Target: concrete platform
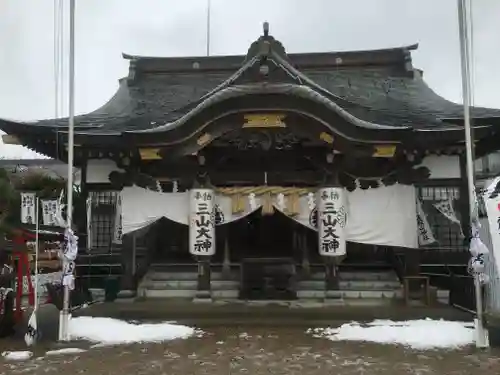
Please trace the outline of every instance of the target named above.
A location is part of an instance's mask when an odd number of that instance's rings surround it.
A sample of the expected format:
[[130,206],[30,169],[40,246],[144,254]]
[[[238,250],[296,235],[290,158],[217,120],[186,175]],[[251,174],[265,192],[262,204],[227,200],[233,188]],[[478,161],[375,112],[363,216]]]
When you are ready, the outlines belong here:
[[269,325],[273,326],[284,325],[300,325],[309,326],[351,321],[370,321],[376,319],[385,319],[402,320],[430,318],[451,320],[470,321],[473,317],[465,312],[446,306],[404,306],[396,304],[381,306],[350,306],[329,305],[319,301],[301,302],[295,301],[287,302],[267,301],[249,302],[219,301],[211,303],[199,304],[194,303],[190,300],[169,298],[122,303],[118,304],[110,303],[97,304],[75,312],[73,316],[103,316],[129,320],[147,320],[176,321],[183,324],[204,325]]

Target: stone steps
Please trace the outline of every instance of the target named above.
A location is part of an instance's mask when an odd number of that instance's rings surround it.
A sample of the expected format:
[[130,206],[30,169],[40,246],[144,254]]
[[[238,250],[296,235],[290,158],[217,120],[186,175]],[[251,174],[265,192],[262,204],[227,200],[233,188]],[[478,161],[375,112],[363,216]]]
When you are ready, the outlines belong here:
[[[145,279],[155,281],[180,281],[184,280],[189,281],[197,281],[197,272],[177,272],[149,271],[145,277]],[[211,272],[211,281],[221,280],[239,280],[239,273],[233,272],[229,273],[229,275],[226,275],[221,272]]]
[[[340,280],[351,281],[398,281],[396,274],[392,271],[361,271],[357,272],[349,271],[340,271],[339,276]],[[324,280],[325,276],[324,272],[316,272],[307,277],[312,280]]]
[[[399,281],[376,281],[354,280],[350,281],[342,280],[340,283],[340,289],[345,290],[389,290],[401,287]],[[155,290],[168,289],[177,289],[188,290],[197,288],[197,280],[173,280],[169,279],[165,280],[151,279],[143,280],[142,286],[146,288]],[[324,290],[324,280],[302,280],[297,283],[297,290],[306,290],[319,291]],[[212,290],[222,290],[239,289],[239,282],[235,280],[212,280],[211,283]]]
[[[347,281],[393,281],[393,282],[398,280],[394,272],[390,271],[362,271],[358,272],[346,271],[340,271],[340,279]],[[197,280],[197,272],[193,271],[185,272],[176,272],[156,271],[154,270],[149,272],[146,276],[148,279],[157,281],[170,280],[178,281],[179,280]],[[231,271],[228,275],[221,272],[217,271],[211,273],[211,280],[239,280],[239,272]],[[297,275],[300,278],[307,278],[307,280],[324,280],[325,275],[324,272],[316,272],[306,276]]]
[[[340,296],[345,299],[387,299],[402,298],[403,296],[402,290],[340,290]],[[320,290],[298,290],[297,294],[299,299],[320,299],[325,298],[325,292]]]
[[[372,281],[366,280],[340,280],[340,290],[389,290],[399,288],[401,285],[398,280],[376,280]],[[302,280],[297,283],[297,290],[324,290],[325,285],[323,280]]]
[[[164,289],[173,290],[177,289],[182,290],[196,290],[197,286],[197,280],[147,280],[143,282],[143,286],[149,289],[156,290],[160,290]],[[239,288],[239,282],[234,280],[211,280],[211,290],[230,290]]]
[[[196,289],[143,289],[138,292],[138,297],[148,298],[152,299],[159,298],[157,299],[168,298],[185,298],[194,299],[196,296]],[[238,289],[230,289],[228,290],[212,290],[211,295],[213,299],[237,299],[239,294]]]
[[[383,305],[403,298],[403,292],[401,284],[393,271],[340,271],[340,284],[339,301],[344,304],[351,305],[365,305],[370,306]],[[149,299],[176,298],[194,299],[196,295],[197,283],[197,273],[193,271],[178,272],[152,269],[143,279],[138,288],[138,297]],[[239,293],[239,272],[235,271],[225,274],[219,271],[211,273],[211,293],[212,299],[222,301],[237,300]],[[324,272],[316,272],[306,278],[299,278],[297,285],[297,298],[305,302],[325,301],[324,278]],[[438,302],[447,304],[450,292],[438,290],[437,295]]]
[[[387,299],[402,298],[402,291],[389,290],[385,291],[365,291],[343,290],[340,292],[340,296],[345,299]],[[196,289],[146,289],[138,296],[148,298],[194,298],[196,294]],[[299,290],[297,293],[298,299],[309,300],[321,300],[325,298],[325,292],[316,290],[317,291]],[[213,299],[234,299],[238,298],[239,291],[236,289],[231,290],[212,290],[211,293]]]
[[[363,272],[340,272],[340,287],[343,298],[376,298],[383,299],[394,298],[395,290],[400,288],[400,284],[393,272],[387,271],[367,271]],[[193,271],[177,272],[168,272],[157,268],[150,271],[143,279],[139,287],[138,296],[148,298],[195,298],[197,286],[197,273]],[[239,292],[239,272],[232,271],[229,275],[216,270],[211,275],[211,293],[213,299],[237,299]],[[299,280],[297,286],[299,299],[324,299],[325,295],[324,288],[324,273],[316,272],[305,279]]]

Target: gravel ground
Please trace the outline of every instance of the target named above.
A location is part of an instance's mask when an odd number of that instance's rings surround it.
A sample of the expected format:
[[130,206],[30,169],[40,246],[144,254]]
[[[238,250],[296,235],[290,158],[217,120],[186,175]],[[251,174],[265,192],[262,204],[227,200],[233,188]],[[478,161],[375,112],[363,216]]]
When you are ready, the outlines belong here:
[[[89,344],[82,343],[71,346],[90,349],[84,353],[46,356],[46,351],[55,347],[48,344],[37,348],[32,360],[17,362],[0,360],[0,375],[23,374],[62,374],[123,375],[204,374],[209,375],[250,374],[255,375],[266,374],[309,375],[330,374],[345,375],[349,374],[392,375],[416,374],[465,375],[471,374],[494,375],[500,374],[500,352],[487,352],[479,353],[473,348],[456,351],[413,351],[401,347],[359,343],[332,342],[325,339],[313,338],[305,333],[306,327],[281,327],[277,328],[257,327],[210,327],[205,330],[205,335],[184,340],[177,340],[161,344],[140,344],[112,347],[98,347],[90,348]],[[25,349],[20,341],[0,341],[1,350]]]

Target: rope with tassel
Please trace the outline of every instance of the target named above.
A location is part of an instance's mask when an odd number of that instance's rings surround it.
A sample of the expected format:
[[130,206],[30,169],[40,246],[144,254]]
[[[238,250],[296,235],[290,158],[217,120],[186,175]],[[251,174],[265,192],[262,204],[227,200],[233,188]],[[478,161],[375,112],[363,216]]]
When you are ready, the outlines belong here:
[[274,195],[283,194],[287,199],[288,204],[287,204],[285,212],[287,215],[294,216],[298,214],[300,210],[299,203],[300,196],[308,194],[315,191],[315,189],[309,188],[286,187],[274,186],[255,186],[251,187],[234,187],[218,188],[217,192],[223,195],[230,196],[232,201],[232,213],[240,213],[246,211],[247,197],[251,194],[263,197],[262,208],[262,214],[266,215],[270,215],[274,213],[274,210],[272,196]]

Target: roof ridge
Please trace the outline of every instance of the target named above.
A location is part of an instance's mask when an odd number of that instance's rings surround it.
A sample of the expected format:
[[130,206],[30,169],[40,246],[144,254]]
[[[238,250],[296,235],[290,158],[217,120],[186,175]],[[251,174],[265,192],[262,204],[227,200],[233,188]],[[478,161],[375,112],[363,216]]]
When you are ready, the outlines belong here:
[[[380,48],[370,49],[348,50],[307,52],[289,53],[288,56],[316,55],[327,54],[348,54],[379,53],[403,51],[408,51],[417,50],[419,45],[418,43],[396,47]],[[220,55],[212,55],[208,56],[204,55],[180,56],[162,56],[140,55],[130,54],[123,52],[122,57],[126,60],[190,60],[195,59],[204,60],[230,58],[240,58],[244,59],[246,55],[244,54]]]
[[[287,54],[287,58],[296,66],[300,68],[315,67],[367,66],[377,65],[382,66],[388,66],[396,64],[404,64],[411,60],[411,51],[418,49],[418,44],[414,44],[407,46],[381,49],[342,51],[333,51],[302,53],[293,53]],[[224,55],[202,56],[168,57],[162,57],[131,55],[123,53],[123,58],[130,61],[130,67],[134,72],[154,73],[181,72],[208,71],[237,71],[245,62],[246,55]]]

